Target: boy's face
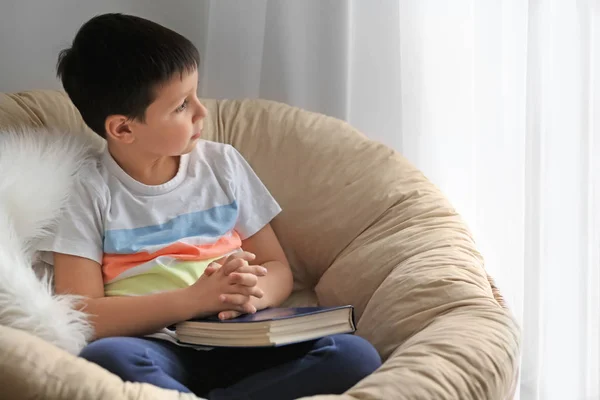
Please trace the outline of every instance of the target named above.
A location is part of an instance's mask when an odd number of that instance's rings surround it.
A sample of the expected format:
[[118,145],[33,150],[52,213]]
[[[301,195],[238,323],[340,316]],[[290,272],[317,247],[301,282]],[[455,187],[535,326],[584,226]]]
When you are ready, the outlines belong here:
[[197,70],[192,73],[182,75],[176,74],[173,78],[156,88],[156,97],[146,110],[144,122],[136,121],[129,121],[129,141],[130,150],[139,151],[145,154],[155,156],[176,156],[188,153],[193,149],[200,137],[203,129],[203,122],[207,112],[206,108],[202,105],[197,97],[198,74]]

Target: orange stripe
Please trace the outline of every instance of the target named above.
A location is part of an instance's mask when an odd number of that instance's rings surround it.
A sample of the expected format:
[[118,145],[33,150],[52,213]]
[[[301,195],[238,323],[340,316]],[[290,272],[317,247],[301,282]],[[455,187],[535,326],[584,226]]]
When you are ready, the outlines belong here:
[[241,247],[241,240],[237,232],[233,231],[232,234],[221,238],[213,244],[195,245],[177,242],[153,253],[143,252],[132,254],[104,254],[102,268],[104,281],[108,282],[127,270],[136,266],[152,260],[160,256],[169,256],[182,261],[199,261],[218,257],[236,249]]

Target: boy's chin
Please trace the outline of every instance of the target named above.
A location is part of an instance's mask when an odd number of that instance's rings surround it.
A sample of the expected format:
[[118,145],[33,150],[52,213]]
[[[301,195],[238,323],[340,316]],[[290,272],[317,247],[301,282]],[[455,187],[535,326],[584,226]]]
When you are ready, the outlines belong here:
[[197,142],[198,144],[198,139],[194,140],[192,140],[188,145],[181,153],[180,155],[183,155],[191,153],[196,146]]

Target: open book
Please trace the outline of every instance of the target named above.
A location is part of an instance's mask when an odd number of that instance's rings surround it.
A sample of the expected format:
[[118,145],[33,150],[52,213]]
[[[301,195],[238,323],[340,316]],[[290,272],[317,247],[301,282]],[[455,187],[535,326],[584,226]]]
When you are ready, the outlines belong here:
[[179,341],[183,343],[215,347],[260,347],[279,346],[312,340],[330,335],[344,333],[353,333],[355,329],[353,306],[342,306],[340,307],[330,307],[272,308],[263,310],[251,315],[246,315],[230,320],[221,321],[216,316],[204,319],[197,319],[182,322],[176,325],[176,333]]

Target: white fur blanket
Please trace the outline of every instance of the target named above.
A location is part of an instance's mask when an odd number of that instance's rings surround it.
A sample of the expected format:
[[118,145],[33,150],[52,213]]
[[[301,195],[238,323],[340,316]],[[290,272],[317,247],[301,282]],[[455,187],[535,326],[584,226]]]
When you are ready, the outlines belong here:
[[93,151],[90,141],[82,136],[58,134],[40,130],[17,132],[0,132],[0,324],[27,331],[76,355],[90,338],[92,331],[84,313],[73,309],[77,296],[52,296],[51,274],[44,274],[39,280],[32,268],[32,264],[35,260],[35,245],[38,240],[49,233],[67,199],[70,188],[81,165],[88,160]]

